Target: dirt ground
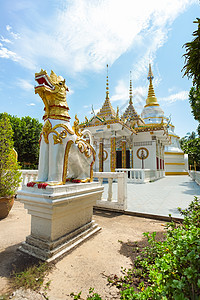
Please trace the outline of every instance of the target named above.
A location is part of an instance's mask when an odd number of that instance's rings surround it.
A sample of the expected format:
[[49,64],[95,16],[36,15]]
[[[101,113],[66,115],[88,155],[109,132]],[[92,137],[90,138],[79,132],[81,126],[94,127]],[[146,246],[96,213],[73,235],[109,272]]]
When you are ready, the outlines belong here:
[[[115,287],[110,287],[107,282],[107,276],[114,274],[120,275],[121,267],[131,268],[134,258],[132,248],[133,243],[136,241],[141,245],[145,244],[142,232],[151,232],[155,231],[160,232],[164,231],[163,221],[154,220],[125,215],[118,213],[112,213],[100,211],[94,211],[94,220],[103,228],[100,232],[88,240],[56,262],[52,270],[45,278],[45,283],[50,282],[50,287],[46,292],[49,300],[59,300],[72,299],[70,293],[74,292],[76,294],[82,291],[81,297],[86,300],[90,286],[105,299],[120,299],[118,291]],[[0,295],[9,291],[11,287],[9,280],[10,274],[16,266],[34,264],[35,260],[31,257],[22,253],[17,250],[21,242],[25,240],[26,236],[30,234],[30,217],[27,213],[22,204],[16,201],[12,210],[7,218],[0,221]],[[22,289],[14,292],[11,298],[16,300],[25,299],[45,299],[40,293],[24,292]]]

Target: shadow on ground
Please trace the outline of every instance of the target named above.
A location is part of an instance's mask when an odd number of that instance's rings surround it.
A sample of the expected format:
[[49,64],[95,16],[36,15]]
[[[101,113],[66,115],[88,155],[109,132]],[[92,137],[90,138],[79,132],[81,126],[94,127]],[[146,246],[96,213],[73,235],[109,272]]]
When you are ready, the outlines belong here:
[[37,265],[42,261],[40,260],[22,252],[18,250],[18,248],[21,244],[11,246],[7,247],[4,251],[0,252],[0,276],[3,277],[10,278],[14,272],[21,272],[28,268],[29,267],[35,265]]
[[[135,241],[133,242],[129,240],[126,242],[118,241],[121,243],[121,247],[119,251],[120,254],[123,255],[131,260],[132,266],[134,266],[134,262],[137,256],[140,254],[144,247],[147,247],[149,244],[147,238],[148,237],[143,237],[142,240],[135,242]],[[156,233],[156,240],[159,241],[163,241],[165,238],[165,233],[161,231]]]
[[193,195],[196,196],[200,196],[200,187],[195,183],[197,182],[185,182],[180,184],[178,184],[182,187],[186,187],[188,189],[186,190],[181,191],[185,194]]
[[95,215],[98,216],[108,218],[115,218],[119,216],[123,215],[123,213],[115,212],[108,211],[104,210],[97,209],[95,208],[93,212],[94,217]]

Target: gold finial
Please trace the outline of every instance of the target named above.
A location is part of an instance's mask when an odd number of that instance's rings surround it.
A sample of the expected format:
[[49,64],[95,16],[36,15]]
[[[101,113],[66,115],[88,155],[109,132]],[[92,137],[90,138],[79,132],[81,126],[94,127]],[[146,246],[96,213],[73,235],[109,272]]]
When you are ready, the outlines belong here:
[[150,83],[149,84],[148,96],[146,100],[146,104],[145,107],[150,106],[155,106],[153,105],[159,106],[158,101],[157,103],[157,98],[156,98],[153,86],[152,81],[154,77],[151,69],[151,64],[149,64],[149,70],[147,78],[148,79]]
[[133,99],[132,90],[132,74],[130,70],[130,84],[129,95],[130,101],[129,99],[129,104],[133,104],[132,99]]
[[75,133],[78,137],[81,137],[82,135],[83,134],[79,133],[79,120],[77,116],[77,113],[75,116],[75,120],[73,125],[72,128]]
[[85,117],[85,122],[88,123],[89,121],[86,115]]
[[149,62],[149,70],[147,78],[149,80],[154,78],[151,68],[151,64]]
[[117,106],[116,119],[119,119],[119,106]]
[[109,99],[109,88],[108,75],[108,63],[107,65],[107,73],[106,86],[106,99]]

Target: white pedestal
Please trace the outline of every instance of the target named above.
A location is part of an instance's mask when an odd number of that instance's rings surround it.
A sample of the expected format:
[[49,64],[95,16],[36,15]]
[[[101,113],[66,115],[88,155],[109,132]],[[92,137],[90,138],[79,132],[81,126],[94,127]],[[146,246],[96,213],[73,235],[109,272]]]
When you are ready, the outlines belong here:
[[22,190],[18,191],[17,198],[23,203],[29,214],[31,214],[31,235],[27,237],[25,241],[20,248],[20,250],[43,260],[51,261],[70,250],[101,229],[92,221],[93,207],[96,203],[97,200],[100,200],[103,192],[103,187],[98,183],[92,183],[67,183],[66,185],[54,186],[47,186],[46,189],[38,189],[38,187],[29,187],[23,186]]

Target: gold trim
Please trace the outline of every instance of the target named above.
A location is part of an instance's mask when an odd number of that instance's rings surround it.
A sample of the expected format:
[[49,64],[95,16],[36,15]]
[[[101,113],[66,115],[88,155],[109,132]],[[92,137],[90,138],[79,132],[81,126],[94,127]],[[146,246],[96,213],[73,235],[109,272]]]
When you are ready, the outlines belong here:
[[103,172],[103,142],[100,142],[99,145],[99,157],[98,155],[99,159],[99,172]]
[[188,175],[188,172],[165,172],[165,174],[166,176],[171,175]]
[[145,159],[149,156],[149,150],[148,149],[144,147],[140,147],[137,151],[136,154],[139,159],[143,159],[141,158],[143,157],[139,156],[139,151],[141,150],[144,151],[142,150],[146,151],[146,156],[142,158]]
[[[50,121],[48,120],[47,120],[44,125],[42,130],[42,134],[44,138],[45,143],[48,144],[49,144],[49,142],[48,138],[50,133],[54,133],[53,137],[54,143],[54,144],[58,144],[58,143],[62,144],[62,140],[67,137],[67,133],[74,135],[74,132],[69,129],[66,125],[61,123],[56,125],[52,128],[52,125]],[[60,127],[64,129],[60,133],[55,130],[55,129],[60,128]]]
[[62,180],[63,178],[63,184],[65,184],[66,183],[67,173],[68,159],[69,151],[71,147],[71,146],[74,142],[71,140],[70,139],[67,143],[65,150],[64,161],[63,171],[63,175]]
[[110,166],[111,172],[115,172],[116,166],[116,137],[111,137],[110,141],[111,140],[110,158]]
[[[104,148],[103,150],[103,161],[105,161],[108,157],[108,153]],[[98,158],[100,158],[100,154],[99,152]],[[105,153],[105,157],[104,155]]]
[[86,141],[79,138],[77,138],[75,142],[78,146],[78,148],[81,153],[84,153],[87,158],[91,157],[93,150],[92,146]]
[[156,106],[161,106],[157,103],[150,103],[148,104],[147,104],[143,107]]
[[117,119],[111,119],[113,120],[109,120],[102,122],[104,123],[92,124],[81,124],[79,125],[81,129],[82,128],[90,127],[103,126],[109,124],[114,124],[112,123],[120,124],[124,127],[131,131],[131,132],[136,134],[137,136],[137,131],[135,130],[136,128],[135,129],[131,128],[124,123],[124,122]]
[[185,165],[185,163],[171,163],[165,162],[165,165]]
[[184,153],[170,152],[166,152],[163,154],[168,155],[182,155],[183,157]]
[[122,141],[121,145],[122,149],[122,168],[126,168],[126,141]]
[[170,134],[167,135],[180,139],[180,137],[176,135]]

